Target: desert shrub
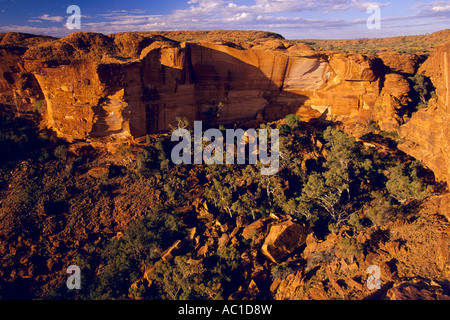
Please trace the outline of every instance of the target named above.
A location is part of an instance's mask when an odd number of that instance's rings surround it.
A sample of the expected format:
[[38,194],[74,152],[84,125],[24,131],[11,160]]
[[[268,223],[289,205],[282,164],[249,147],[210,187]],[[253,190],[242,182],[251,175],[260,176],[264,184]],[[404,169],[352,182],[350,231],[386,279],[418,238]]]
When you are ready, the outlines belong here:
[[97,299],[107,299],[126,298],[131,284],[137,280],[142,276],[141,268],[143,264],[148,265],[154,264],[160,257],[159,253],[168,248],[177,239],[184,237],[185,230],[181,225],[181,223],[177,215],[169,210],[161,208],[158,208],[148,213],[146,217],[133,223],[124,233],[122,238],[113,240],[102,250],[100,260],[103,266],[99,271],[98,276],[93,280],[94,284],[91,288],[90,297]]
[[56,147],[53,153],[56,158],[61,161],[65,161],[67,160],[68,152],[69,152],[67,146],[63,145],[61,145]]
[[349,215],[348,224],[352,226],[357,230],[358,230],[362,229],[365,225],[364,223],[364,219],[361,219],[358,212],[355,212]]
[[198,287],[203,279],[203,265],[201,261],[191,259],[190,256],[177,256],[170,262],[159,261],[156,265],[156,271],[153,277],[153,279],[158,288],[155,298],[170,300],[192,299],[201,297],[203,295],[197,291],[199,291]]
[[136,169],[139,175],[142,176],[146,177],[150,175],[151,171],[152,164],[154,163],[154,158],[152,158],[152,154],[149,150],[145,150],[137,154],[136,161]]
[[293,130],[297,129],[300,126],[301,122],[301,117],[298,115],[294,114],[290,114],[285,117],[286,126],[287,125]]
[[158,290],[154,298],[175,300],[192,299],[204,299],[208,300],[223,299],[238,288],[236,286],[242,278],[240,271],[241,266],[239,252],[233,247],[220,247],[215,254],[202,260],[195,260],[190,253],[184,256],[178,256],[169,262],[159,261],[156,265],[156,271],[153,277]]
[[364,248],[363,244],[359,243],[356,238],[345,238],[347,237],[343,238],[339,241],[339,250],[341,255],[342,255],[350,261],[353,261],[354,258],[359,256],[363,253],[364,249]]
[[43,104],[44,100],[43,99],[39,99],[35,101],[34,108],[35,112],[38,112],[36,113],[41,114],[43,111]]
[[426,188],[417,175],[417,163],[413,163],[412,165],[407,167],[401,163],[396,166],[389,169],[389,179],[386,184],[386,188],[391,196],[392,197],[402,204],[403,204],[409,200],[421,200],[427,196],[428,192]]
[[282,124],[278,126],[278,128],[280,135],[285,136],[287,136],[291,131],[291,127],[289,125],[285,124]]
[[287,265],[285,264],[275,265],[271,270],[271,277],[273,281],[280,279],[282,280],[286,278],[286,277],[294,272],[294,270]]
[[334,248],[329,247],[327,250],[318,252],[312,253],[308,259],[306,269],[309,270],[313,268],[317,265],[323,263],[327,263],[337,260]]
[[369,220],[377,227],[381,227],[392,220],[396,218],[398,210],[392,203],[392,201],[388,194],[382,191],[375,191],[371,193],[372,200],[369,207],[367,208],[366,215]]

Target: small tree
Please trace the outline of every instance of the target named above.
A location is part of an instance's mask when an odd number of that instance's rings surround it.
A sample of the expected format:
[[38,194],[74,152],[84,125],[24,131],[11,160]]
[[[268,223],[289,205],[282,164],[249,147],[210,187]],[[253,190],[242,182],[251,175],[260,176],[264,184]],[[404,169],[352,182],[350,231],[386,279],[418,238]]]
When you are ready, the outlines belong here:
[[290,114],[285,117],[286,126],[287,125],[293,130],[294,130],[300,126],[301,120],[301,116],[294,114]]
[[189,124],[189,120],[185,117],[176,116],[176,122],[177,122],[176,126],[169,124],[169,128],[171,132],[172,132],[178,129],[184,129],[188,128]]
[[326,180],[322,174],[315,173],[310,175],[307,182],[302,190],[302,194],[301,201],[305,203],[311,202],[314,203],[325,210],[336,224],[338,226],[343,222],[346,217],[346,212],[340,204],[341,197],[342,193],[339,189],[328,185]]
[[232,186],[226,184],[222,181],[220,181],[214,178],[212,186],[205,188],[205,194],[206,198],[213,203],[216,207],[225,211],[232,217],[233,212],[232,207],[233,209],[232,202]]
[[417,163],[409,167],[405,167],[402,163],[397,165],[389,170],[389,179],[387,183],[386,182],[386,187],[390,195],[399,202],[403,204],[409,200],[420,200],[427,196],[428,193],[425,187],[420,180],[417,175]]
[[413,103],[417,105],[415,106],[417,110],[427,107],[429,99],[433,96],[435,96],[435,92],[433,90],[433,86],[431,81],[427,77],[422,74],[418,73],[413,77],[408,78],[410,82],[412,89]]
[[61,145],[57,147],[56,147],[54,151],[54,154],[56,158],[62,161],[66,161],[67,159],[68,153],[68,149],[65,145]]

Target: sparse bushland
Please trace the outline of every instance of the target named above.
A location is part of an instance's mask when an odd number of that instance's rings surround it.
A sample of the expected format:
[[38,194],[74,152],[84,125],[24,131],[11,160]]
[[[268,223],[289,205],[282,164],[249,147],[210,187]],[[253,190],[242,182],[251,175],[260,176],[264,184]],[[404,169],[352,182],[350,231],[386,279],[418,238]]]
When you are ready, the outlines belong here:
[[[230,233],[239,220],[254,221],[271,215],[290,216],[305,224],[320,239],[343,228],[358,231],[368,228],[381,228],[396,218],[408,204],[424,199],[427,188],[417,173],[420,163],[399,165],[394,153],[380,156],[375,149],[368,149],[359,141],[336,128],[329,127],[324,130],[303,122],[297,116],[289,115],[277,125],[283,130],[280,139],[280,171],[274,176],[261,176],[258,165],[173,165],[168,156],[173,145],[168,137],[148,137],[146,142],[127,151],[135,159],[125,167],[109,163],[105,175],[94,179],[88,174],[93,167],[106,165],[101,155],[73,155],[67,146],[52,138],[39,145],[26,142],[43,136],[39,132],[12,125],[2,130],[2,143],[12,149],[16,156],[2,159],[3,171],[10,173],[2,178],[0,241],[3,254],[0,296],[8,296],[19,278],[17,270],[29,277],[38,279],[27,290],[26,296],[33,298],[78,299],[227,299],[249,280],[249,258],[260,244],[256,238],[247,244],[240,236],[225,245],[218,245],[211,223],[191,216],[189,206],[203,210]],[[205,255],[199,255],[194,240],[168,261],[161,259],[162,253],[179,240],[185,240],[188,228],[197,227],[199,235],[210,234]],[[65,287],[65,266],[76,264],[82,268],[84,285],[80,291],[69,293]],[[353,239],[341,242],[339,254],[352,261],[366,248]],[[268,268],[272,280],[284,278],[296,269],[288,266]],[[334,253],[315,255],[305,263],[309,267],[334,259]],[[15,241],[15,252],[6,248]],[[178,209],[188,206],[182,215]],[[23,141],[16,145],[9,141]],[[264,126],[276,128],[273,123]]]
[[436,33],[413,36],[404,36],[389,38],[357,39],[339,40],[298,40],[298,42],[304,42],[313,47],[315,50],[322,51],[355,52],[376,56],[378,53],[387,51],[408,54],[417,54],[428,55],[432,53],[434,48],[439,45],[442,45],[448,42],[450,38],[450,33],[447,29]]
[[216,254],[202,260],[196,259],[191,254],[175,257],[174,261],[169,263],[162,261],[158,262],[155,274],[153,278],[157,283],[157,292],[155,298],[163,298],[172,300],[199,299],[214,300],[223,299],[228,296],[238,288],[239,282],[243,280],[240,272],[241,264],[240,253],[236,248],[222,246],[217,249]]

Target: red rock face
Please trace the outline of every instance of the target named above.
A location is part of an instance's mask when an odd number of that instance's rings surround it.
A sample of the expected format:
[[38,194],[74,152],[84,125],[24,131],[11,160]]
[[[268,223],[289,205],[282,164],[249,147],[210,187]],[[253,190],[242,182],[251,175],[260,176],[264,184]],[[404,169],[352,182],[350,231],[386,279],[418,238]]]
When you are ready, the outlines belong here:
[[438,102],[433,106],[417,112],[406,125],[396,112],[408,103],[410,87],[404,75],[417,69],[417,57],[404,57],[396,64],[393,57],[383,54],[387,67],[380,61],[357,54],[317,53],[305,44],[294,44],[272,36],[247,41],[217,41],[179,42],[154,34],[125,33],[107,36],[91,33],[74,33],[62,39],[16,34],[2,34],[0,50],[0,101],[3,107],[19,114],[40,112],[44,125],[69,141],[92,139],[109,136],[136,137],[168,130],[176,121],[176,116],[183,116],[191,120],[209,121],[213,125],[255,120],[277,120],[291,113],[298,113],[305,120],[324,118],[350,126],[367,124],[375,120],[383,131],[399,131],[406,141],[400,148],[424,162],[444,181],[450,176],[448,111],[449,97],[449,45],[442,47],[422,66],[421,71],[430,76],[437,89]]
[[450,43],[437,48],[436,53],[431,56],[423,65],[419,71],[424,73],[431,78],[436,88],[437,101],[431,104],[427,109],[423,109],[414,114],[410,121],[400,128],[401,135],[408,140],[405,143],[399,146],[402,150],[410,154],[414,157],[424,162],[435,174],[438,180],[445,181],[450,185],[450,111],[449,107],[450,99],[450,91],[449,87],[450,81]]
[[[18,62],[22,69],[32,76],[42,94],[40,98],[45,101],[42,113],[45,125],[67,140],[94,138],[113,135],[132,136],[142,136],[148,133],[166,131],[178,115],[193,120],[207,120],[217,124],[227,124],[261,118],[268,120],[278,119],[290,113],[299,113],[308,119],[320,117],[325,113],[336,121],[358,116],[359,111],[372,109],[379,92],[379,81],[370,59],[357,55],[335,55],[330,57],[317,54],[305,45],[292,45],[285,41],[267,39],[266,43],[247,43],[213,42],[181,43],[159,36],[146,36],[135,34],[120,34],[111,36],[89,33],[74,33],[62,39],[49,41],[22,49],[22,53],[8,58],[6,65]],[[220,104],[220,111],[208,120],[208,115]],[[9,74],[5,74],[4,82],[11,82]],[[10,104],[12,100],[3,99]]]
[[26,50],[25,48],[13,46],[0,46],[0,103],[2,103],[4,108],[21,116],[32,115],[36,109],[43,108],[42,103],[43,95],[37,82],[34,76],[23,68],[22,57]]

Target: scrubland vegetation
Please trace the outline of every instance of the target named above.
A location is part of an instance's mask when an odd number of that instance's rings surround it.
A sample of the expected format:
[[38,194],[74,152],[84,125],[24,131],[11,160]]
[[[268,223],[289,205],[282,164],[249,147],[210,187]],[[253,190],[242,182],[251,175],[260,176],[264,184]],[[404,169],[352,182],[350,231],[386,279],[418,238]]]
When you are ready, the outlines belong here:
[[[193,227],[208,233],[209,224],[178,209],[200,202],[207,213],[223,225],[235,225],[239,218],[249,223],[272,214],[291,216],[304,224],[321,239],[343,227],[358,230],[370,227],[378,228],[406,214],[409,209],[427,196],[433,180],[419,162],[406,158],[399,159],[395,151],[381,153],[332,126],[316,127],[302,121],[298,116],[289,115],[282,121],[261,126],[280,129],[280,172],[273,176],[261,176],[257,165],[225,165],[221,166],[175,165],[169,159],[172,144],[167,136],[149,136],[144,144],[121,148],[118,153],[134,159],[126,165],[106,163],[94,150],[76,155],[64,143],[26,123],[1,117],[0,145],[3,151],[0,162],[1,170],[0,236],[2,259],[0,296],[19,294],[23,297],[65,299],[126,299],[130,298],[177,299],[227,299],[244,281],[245,255],[251,255],[254,249],[251,242],[241,239],[228,246],[212,247],[213,252],[206,257],[198,257],[194,242],[184,246],[174,259],[166,262],[160,257],[175,241],[184,239]],[[64,266],[77,263],[83,271],[83,289],[69,292],[65,286]],[[341,245],[352,255],[365,248],[351,240]],[[272,268],[272,279],[283,278],[291,271],[288,267]],[[89,170],[100,165],[108,169],[96,176]],[[29,283],[18,283],[23,276],[30,278]]]

